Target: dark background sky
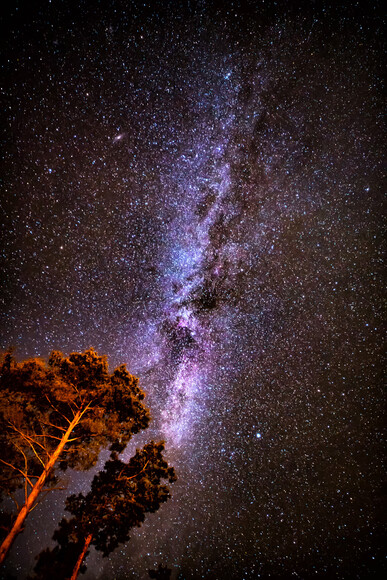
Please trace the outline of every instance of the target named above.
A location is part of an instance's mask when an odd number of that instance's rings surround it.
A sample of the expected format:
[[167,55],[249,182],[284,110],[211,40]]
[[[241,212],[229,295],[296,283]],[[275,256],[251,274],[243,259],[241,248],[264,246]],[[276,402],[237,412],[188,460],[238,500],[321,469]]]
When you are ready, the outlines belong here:
[[[382,529],[382,316],[382,103],[383,15],[380,2],[223,2],[102,2],[10,2],[2,14],[2,99],[4,116],[1,205],[1,349],[15,344],[18,356],[47,356],[54,347],[67,353],[92,346],[109,357],[111,368],[123,362],[140,378],[155,420],[137,446],[152,437],[165,438],[170,461],[179,472],[172,499],[107,560],[91,552],[85,579],[148,578],[147,571],[161,562],[173,569],[172,579],[339,578],[379,578],[385,571]],[[49,542],[69,492],[87,489],[92,474],[67,476],[68,491],[49,498],[32,514],[5,567],[21,580],[31,572],[36,554]]]

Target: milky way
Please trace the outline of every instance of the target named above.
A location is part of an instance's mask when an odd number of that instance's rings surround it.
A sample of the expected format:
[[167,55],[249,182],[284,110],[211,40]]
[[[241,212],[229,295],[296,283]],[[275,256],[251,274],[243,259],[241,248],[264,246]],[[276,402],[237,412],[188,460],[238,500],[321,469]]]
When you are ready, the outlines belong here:
[[[382,21],[379,3],[363,6],[294,3],[286,10],[271,2],[227,3],[220,9],[213,3],[96,3],[21,3],[6,10],[3,40],[5,115],[2,203],[2,276],[1,348],[16,345],[18,356],[47,356],[53,348],[69,353],[91,347],[108,356],[111,369],[123,361],[140,380],[152,412],[152,426],[128,448],[124,456],[152,438],[165,438],[168,457],[178,473],[171,500],[132,534],[131,541],[104,560],[92,549],[85,579],[148,578],[147,570],[163,564],[172,569],[172,579],[339,578],[377,578],[383,569],[382,501],[382,266]],[[16,542],[5,569],[22,580],[31,574],[36,554],[49,542],[70,491],[87,491],[92,474],[66,474],[68,490],[51,496],[32,513],[25,531]]]

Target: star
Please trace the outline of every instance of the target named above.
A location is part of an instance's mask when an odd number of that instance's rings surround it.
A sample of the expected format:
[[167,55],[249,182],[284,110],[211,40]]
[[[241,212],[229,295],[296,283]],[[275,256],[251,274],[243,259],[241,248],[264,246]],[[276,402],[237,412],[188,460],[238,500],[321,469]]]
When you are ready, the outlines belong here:
[[[382,19],[376,2],[370,7],[323,2],[300,6],[296,3],[249,2],[250,7],[185,3],[136,3],[129,9],[124,2],[59,2],[31,12],[24,1],[5,10],[4,67],[5,124],[1,206],[3,280],[0,323],[1,349],[15,345],[17,357],[48,356],[52,350],[82,351],[91,346],[108,357],[110,369],[124,363],[139,378],[153,417],[146,439],[165,440],[166,454],[179,475],[170,500],[107,559],[93,553],[86,573],[97,580],[149,577],[147,570],[167,565],[176,579],[320,577],[378,577],[385,553],[378,515],[382,499],[383,420],[381,411],[383,256],[382,138]],[[63,511],[63,499],[70,493],[87,492],[91,480],[86,473],[72,473],[66,490],[42,502],[11,553],[5,573],[21,579],[32,576],[36,555],[47,546]],[[133,437],[133,450],[144,443]]]

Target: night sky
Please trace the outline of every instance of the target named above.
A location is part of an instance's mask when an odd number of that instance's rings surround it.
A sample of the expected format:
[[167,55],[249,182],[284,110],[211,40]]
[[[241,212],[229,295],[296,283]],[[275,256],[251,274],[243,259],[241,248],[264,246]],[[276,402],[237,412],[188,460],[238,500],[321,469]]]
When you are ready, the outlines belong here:
[[[84,580],[143,579],[160,563],[172,569],[172,579],[246,580],[273,578],[370,579],[386,573],[383,528],[382,262],[383,258],[382,2],[222,2],[149,2],[27,0],[10,2],[2,17],[2,100],[3,104],[1,218],[1,349],[15,345],[17,357],[46,356],[55,348],[67,354],[92,346],[101,354],[107,354],[111,370],[123,362],[141,381],[153,419],[151,427],[132,442],[123,457],[152,438],[166,440],[167,455],[179,478],[171,487],[173,497],[133,533],[130,542],[105,559],[92,550]],[[66,473],[67,491],[52,493],[30,516],[7,561],[7,571],[24,580],[32,570],[37,553],[50,542],[68,494],[87,490],[93,474]]]

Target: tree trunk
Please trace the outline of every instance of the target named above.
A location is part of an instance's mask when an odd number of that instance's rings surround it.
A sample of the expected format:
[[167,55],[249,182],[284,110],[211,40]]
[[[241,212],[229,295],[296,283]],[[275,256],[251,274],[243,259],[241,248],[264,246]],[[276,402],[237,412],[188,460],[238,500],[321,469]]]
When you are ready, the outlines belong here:
[[82,551],[78,558],[77,562],[75,566],[70,580],[76,580],[78,576],[81,565],[85,557],[87,551],[91,542],[93,535],[90,533],[86,538],[84,546]]
[[21,531],[25,520],[35,503],[44,486],[46,479],[53,468],[58,458],[62,452],[74,428],[77,424],[82,416],[82,412],[78,411],[63,436],[58,446],[46,464],[41,475],[32,489],[26,501],[20,510],[11,530],[6,537],[0,548],[0,565],[3,562],[16,537]]

